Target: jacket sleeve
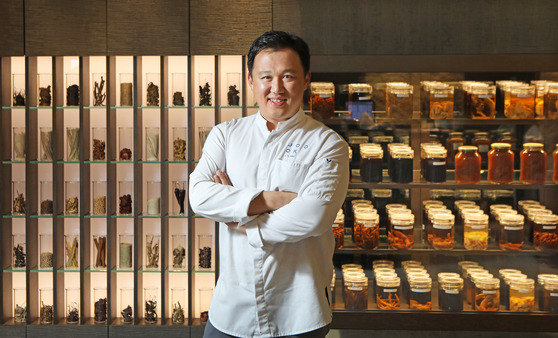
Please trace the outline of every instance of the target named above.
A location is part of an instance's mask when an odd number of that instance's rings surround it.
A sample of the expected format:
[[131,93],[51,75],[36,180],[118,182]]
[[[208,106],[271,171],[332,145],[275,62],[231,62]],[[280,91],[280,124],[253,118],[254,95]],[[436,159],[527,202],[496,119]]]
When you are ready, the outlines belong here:
[[296,242],[306,238],[323,235],[326,231],[331,231],[331,227],[337,213],[345,198],[349,180],[348,145],[335,133],[331,141],[326,143],[309,168],[297,197],[287,205],[270,213],[262,214],[245,224],[249,243],[254,247],[260,247],[277,243]]
[[222,124],[213,128],[208,137],[204,145],[202,156],[194,171],[190,174],[189,185],[189,201],[193,211],[203,217],[219,222],[239,222],[239,224],[243,224],[256,217],[247,216],[248,208],[251,201],[261,193],[261,190],[250,188],[240,189],[214,182],[213,176],[218,169],[226,172],[226,124]]

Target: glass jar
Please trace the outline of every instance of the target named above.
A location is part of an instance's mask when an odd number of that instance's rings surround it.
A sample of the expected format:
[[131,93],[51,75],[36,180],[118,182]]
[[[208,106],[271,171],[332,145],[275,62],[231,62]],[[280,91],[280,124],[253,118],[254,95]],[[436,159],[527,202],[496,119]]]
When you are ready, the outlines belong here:
[[364,310],[368,308],[368,281],[367,277],[359,275],[360,276],[347,276],[344,278],[345,300],[345,310]]
[[413,161],[414,151],[409,148],[399,148],[392,153],[391,167],[393,168],[393,174],[391,178],[392,182],[403,183],[409,183],[413,181]]
[[520,272],[522,271],[515,269],[498,269],[498,273],[500,281],[500,304],[509,307],[509,287],[508,282],[510,277],[515,278],[524,279],[528,277]]
[[161,209],[161,182],[153,181],[149,181],[145,184],[147,184],[147,216],[155,216],[160,215]]
[[420,277],[422,278],[414,278],[409,280],[410,292],[409,300],[410,310],[432,310],[432,282],[431,278]]
[[522,249],[524,242],[524,215],[505,214],[500,217],[499,220],[501,230],[499,238],[499,244],[500,248],[507,250],[512,250],[517,251]]
[[13,130],[12,135],[13,142],[12,146],[13,152],[12,156],[12,160],[16,162],[24,162],[26,156],[25,127],[15,127],[11,129]]
[[437,183],[446,181],[447,162],[446,164],[447,153],[446,149],[440,147],[438,148],[427,148],[425,151],[425,156],[424,177],[427,182],[433,182]]
[[509,310],[513,312],[532,312],[535,308],[535,298],[534,279],[524,279],[522,280],[513,280],[510,282],[509,301]]
[[119,196],[118,207],[119,215],[131,215],[133,212],[132,206],[133,188],[133,181],[119,181],[118,186],[119,190],[118,194]]
[[520,154],[520,181],[525,184],[542,184],[545,182],[546,174],[546,153],[544,150],[544,145],[540,143],[526,143],[522,146],[524,147]]
[[26,259],[27,255],[26,250],[26,236],[24,232],[20,234],[12,234],[12,269],[25,269],[26,265]]
[[79,269],[80,256],[79,242],[80,238],[79,234],[69,234],[64,236],[64,243],[65,261],[64,265],[65,269],[72,270]]
[[95,323],[101,324],[102,323],[106,323],[107,319],[107,288],[94,288],[93,291],[94,313],[94,319]]
[[79,208],[80,186],[80,181],[65,181],[65,215],[79,215]]
[[119,127],[119,131],[118,146],[119,151],[118,160],[123,161],[132,161],[133,159],[132,155],[134,147],[133,134],[134,136],[134,129],[130,127]]
[[332,226],[332,228],[335,240],[335,249],[339,249],[343,248],[344,244],[344,216],[343,211],[344,210],[340,209],[337,214],[334,222]]
[[211,269],[212,265],[212,246],[213,248],[212,235],[210,234],[199,234],[198,237],[198,267],[201,269]]
[[40,127],[40,150],[39,161],[52,161],[53,157],[53,137],[52,139],[53,134],[52,127]]
[[76,162],[80,160],[80,129],[75,127],[67,127],[66,130],[66,144],[67,146],[66,151],[66,155],[67,161]]
[[507,143],[491,143],[491,149],[488,153],[488,181],[493,184],[508,184],[512,182],[514,178],[514,154],[511,150],[511,145]]
[[185,106],[185,99],[184,95],[186,95],[186,73],[172,73],[171,78],[172,76],[172,106]]
[[146,127],[145,130],[146,157],[146,161],[154,162],[159,161],[159,127]]
[[213,294],[213,288],[200,288],[199,291],[199,298],[200,316],[200,320],[203,326],[204,325],[205,325],[209,318],[209,310],[210,304]]
[[172,149],[170,149],[172,156],[173,161],[186,161],[187,153],[187,142],[188,136],[187,127],[173,127],[173,136]]
[[187,235],[183,234],[174,234],[171,236],[172,240],[172,249],[170,257],[170,261],[172,262],[172,270],[178,271],[187,269],[186,262],[186,249],[188,245],[187,242]]
[[65,313],[66,317],[66,324],[77,324],[80,319],[80,288],[66,288],[65,291],[65,305],[66,309]]
[[52,234],[40,234],[39,251],[39,269],[53,269],[53,245]]
[[121,321],[122,324],[129,324],[133,323],[134,316],[133,312],[134,300],[134,288],[130,287],[125,287],[120,289],[120,304],[119,302],[120,307]]
[[454,91],[453,87],[443,83],[439,83],[431,86],[429,92],[429,117],[432,119],[452,119],[453,117]]
[[386,85],[386,113],[388,118],[399,119],[409,119],[412,117],[413,107],[413,86],[407,83],[389,82]]
[[101,215],[106,215],[107,197],[107,181],[93,181],[92,183],[93,189],[92,193],[93,197],[92,199],[91,214],[96,216]]
[[[407,218],[410,214],[412,217],[412,211],[405,206],[406,205],[394,204],[389,204],[386,206],[387,218],[387,222],[386,229],[389,239],[391,235],[392,236],[391,232],[393,231],[393,225],[392,220],[395,219],[402,218],[400,217]],[[394,208],[393,206],[398,206]],[[391,205],[391,208],[387,208],[390,207]]]
[[486,250],[488,247],[488,215],[483,215],[471,214],[464,218],[464,246],[466,250]]
[[360,168],[360,174],[362,181],[367,182],[372,182],[376,183],[382,181],[383,169],[383,150],[379,147],[361,147],[360,151],[361,155]]
[[106,128],[102,127],[94,127],[92,129],[91,152],[90,157],[92,161],[106,161]]
[[107,239],[106,235],[93,235],[93,240],[91,245],[92,249],[91,262],[91,266],[95,269],[107,269],[106,261],[107,263]]
[[477,311],[499,311],[500,301],[500,289],[499,291],[500,284],[498,278],[484,278],[475,280],[475,298],[474,309]]
[[454,233],[454,225],[455,217],[450,214],[435,214],[432,219],[432,225],[433,229],[432,234],[432,247],[435,249],[453,249],[455,240]]
[[477,146],[478,148],[478,152],[481,157],[481,168],[486,170],[488,162],[488,153],[490,149],[490,145],[492,141],[487,132],[475,132],[472,141],[472,145]]
[[548,83],[544,99],[544,116],[550,119],[554,119],[558,118],[558,83],[554,82],[555,83]]
[[455,179],[457,184],[476,184],[480,183],[481,177],[481,157],[477,151],[478,148],[475,146],[461,146],[458,153],[455,158]]
[[396,249],[409,249],[413,247],[414,241],[414,214],[400,214],[398,218],[391,219],[391,222],[393,229],[388,235],[389,243],[391,248]]
[[48,325],[53,324],[54,313],[53,308],[54,301],[53,290],[52,288],[40,288],[39,291],[40,303],[39,308],[39,312],[40,324]]
[[154,287],[144,287],[144,294],[143,301],[145,305],[144,310],[145,310],[144,315],[144,319],[146,324],[152,324],[157,323],[158,317],[158,308],[157,310],[159,292],[158,288]]
[[486,270],[479,266],[475,267],[471,267],[466,269],[466,276],[464,282],[464,287],[465,297],[468,303],[474,306],[475,290],[475,286],[474,279],[476,278],[483,277],[490,278],[492,275]]
[[131,269],[133,266],[133,251],[134,235],[120,234],[119,237],[119,245],[118,249],[119,265],[118,264],[119,269]]
[[184,324],[185,320],[184,308],[186,305],[186,289],[182,287],[175,288],[171,288],[171,304],[172,308],[171,319],[173,325],[179,325]]
[[538,274],[537,277],[537,283],[535,289],[535,297],[537,301],[538,305],[538,309],[541,311],[545,311],[544,306],[545,295],[544,294],[544,285],[548,280],[552,280],[557,283],[558,283],[558,274]]
[[533,237],[533,245],[536,250],[550,250],[558,248],[558,215],[539,215],[534,218]]
[[313,118],[322,119],[328,119],[334,117],[335,103],[335,85],[331,82],[310,82],[310,98],[309,107]]
[[120,85],[119,87],[120,91],[119,95],[120,99],[119,106],[133,106],[133,74],[129,73],[120,73]]
[[543,306],[544,304],[543,310],[549,312],[554,313],[558,313],[558,279],[547,279],[544,284],[544,297]]
[[361,159],[360,152],[360,146],[361,144],[365,144],[369,142],[369,140],[368,136],[349,136],[348,138],[348,142],[353,155],[350,164],[351,164],[351,168],[359,168]]
[[161,268],[159,263],[160,259],[160,235],[146,234],[145,237],[145,243],[144,250],[145,248],[144,261],[144,269],[151,270],[157,270]]
[[464,296],[463,293],[463,279],[459,277],[450,277],[444,279],[440,282],[441,284],[441,291],[438,295],[440,309],[447,311],[462,311],[463,309]]
[[[377,213],[369,212],[360,212],[358,218],[359,219],[355,219],[355,233],[356,245],[364,249],[374,249],[378,247],[379,241],[379,217]],[[357,237],[357,233],[359,234]]]
[[426,227],[427,239],[428,243],[432,243],[433,233],[433,225],[432,220],[435,215],[440,214],[451,214],[451,211],[444,206],[446,205],[429,205],[427,208],[426,222],[427,220]]
[[523,85],[515,85],[510,88],[510,108],[509,106],[507,117],[511,119],[533,119],[535,116],[535,85],[521,84]]
[[25,215],[26,211],[26,181],[12,181],[12,215]]
[[455,157],[458,152],[458,148],[464,145],[465,141],[464,137],[462,132],[450,132],[448,137],[446,141],[447,157],[447,164],[448,168],[453,169],[455,164]]
[[349,98],[348,107],[349,113],[352,118],[359,121],[366,112],[369,116],[373,118],[374,102],[372,99],[372,92],[373,88],[370,84],[358,83],[349,84]]
[[400,286],[400,277],[385,274],[376,277],[376,301],[378,309],[383,310],[400,310],[400,299],[398,294]]
[[495,115],[495,102],[496,88],[495,86],[473,85],[468,92],[467,96],[469,99],[467,103],[468,113],[472,119],[493,119]]

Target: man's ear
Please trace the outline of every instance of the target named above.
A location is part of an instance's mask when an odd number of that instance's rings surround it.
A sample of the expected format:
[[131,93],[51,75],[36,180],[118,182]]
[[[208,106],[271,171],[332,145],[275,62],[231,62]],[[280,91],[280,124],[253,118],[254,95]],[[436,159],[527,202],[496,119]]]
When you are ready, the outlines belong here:
[[253,79],[250,73],[248,73],[248,83],[251,89],[253,90]]
[[305,89],[307,89],[311,79],[311,73],[309,70],[305,76]]

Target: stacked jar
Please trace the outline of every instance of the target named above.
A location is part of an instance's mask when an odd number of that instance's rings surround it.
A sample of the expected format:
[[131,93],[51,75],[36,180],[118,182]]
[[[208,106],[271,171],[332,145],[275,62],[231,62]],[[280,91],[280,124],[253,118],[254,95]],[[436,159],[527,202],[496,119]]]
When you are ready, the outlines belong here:
[[382,181],[383,169],[383,158],[384,154],[382,149],[380,145],[372,143],[365,143],[360,145],[360,154],[361,158],[360,163],[360,174],[362,181],[366,182],[370,182],[377,183]]
[[424,158],[422,158],[423,153],[421,150],[421,162],[424,162],[424,168],[423,175],[424,179],[428,182],[438,183],[447,181],[446,180],[447,164],[446,160],[447,156],[447,151],[444,147],[440,146],[432,146],[424,148]]
[[441,310],[450,311],[462,311],[463,309],[464,296],[463,291],[463,278],[461,278],[459,274],[455,273],[442,272],[438,274],[438,305]]
[[504,209],[507,210],[513,210],[512,206],[504,204],[494,204],[490,206],[489,211],[490,211],[489,216],[489,238],[493,239],[496,242],[498,242],[500,231],[499,221],[497,220],[497,216],[499,211]]
[[558,301],[558,284],[558,274],[537,274],[536,297],[538,300],[538,306],[540,311],[545,311],[558,312],[558,307],[554,307],[554,311],[552,311],[547,307],[549,304],[551,299],[550,294],[551,292],[547,294],[545,285],[548,281],[556,286],[556,288],[552,288],[549,291],[554,291],[554,295],[553,297],[555,301]]
[[357,217],[358,211],[375,212],[375,210],[372,205],[370,200],[361,199],[351,200],[351,207],[350,209],[353,216],[353,220],[352,227],[353,231],[352,234],[353,240],[356,245],[361,239],[361,232],[357,228],[356,223],[357,225]]
[[368,279],[364,273],[361,266],[356,264],[347,264],[342,266],[343,282],[344,287],[343,292],[343,297],[346,310],[363,310],[368,308]]
[[475,146],[460,146],[459,151],[455,157],[455,180],[457,184],[476,184],[480,183],[481,177],[481,157],[478,152],[478,148]]
[[466,107],[468,111],[469,116],[474,119],[492,119],[495,117],[496,87],[483,83],[475,82],[468,87]]
[[526,143],[522,146],[524,147],[520,154],[520,181],[525,184],[544,184],[546,177],[546,153],[544,150],[544,145],[541,143]]
[[364,206],[359,209],[355,208],[355,221],[354,232],[355,244],[359,247],[365,249],[374,249],[378,247],[379,243],[379,217],[377,211],[371,206]]
[[518,279],[524,279],[528,277],[519,270],[515,269],[501,269],[498,271],[500,282],[500,304],[509,310],[509,301],[510,281]]
[[511,280],[509,285],[510,289],[509,294],[509,310],[513,312],[529,312],[534,311],[535,307],[535,284],[533,279],[526,278],[522,279]]
[[486,250],[488,247],[488,237],[489,233],[488,228],[488,215],[482,214],[467,214],[464,218],[464,246],[466,250]]
[[413,107],[413,86],[407,83],[397,82],[388,82],[386,85],[386,113],[388,118],[399,119],[409,119],[412,117]]
[[488,153],[488,181],[493,184],[508,184],[512,182],[514,178],[514,154],[511,150],[511,144],[507,143],[491,143],[491,149]]
[[441,214],[452,215],[452,212],[444,205],[427,205],[426,208],[427,217],[427,221],[426,230],[428,243],[432,244],[433,234],[433,218],[437,215]]
[[455,241],[454,224],[455,220],[455,216],[451,214],[443,214],[439,213],[434,215],[432,219],[432,247],[435,249],[442,250],[453,249]]
[[331,82],[311,82],[310,87],[310,101],[309,105],[311,113],[313,118],[324,119],[328,119],[333,117],[335,109],[335,85]]
[[391,160],[390,163],[389,172],[391,173],[390,177],[393,182],[400,183],[409,183],[413,181],[413,162],[414,152],[412,148],[408,146],[403,146],[401,147],[391,148],[390,156]]
[[433,83],[428,87],[429,107],[429,117],[432,119],[453,119],[454,103],[454,91],[453,87],[447,84],[443,83]]
[[408,298],[409,306],[411,310],[432,310],[432,280],[425,268],[420,265],[414,264],[405,266],[405,274],[407,282]]
[[507,210],[505,214],[501,211],[497,215],[497,219],[500,225],[499,245],[501,249],[517,251],[522,249],[524,242],[524,216],[522,215],[510,213]]
[[387,235],[388,233],[388,238],[390,237],[393,229],[393,226],[391,222],[391,219],[393,215],[401,213],[407,214],[411,214],[412,212],[405,204],[395,203],[389,203],[391,204],[387,204],[385,208],[387,217],[386,229]]
[[388,233],[388,237],[390,248],[397,249],[411,249],[414,244],[414,215],[411,213],[400,213],[402,212],[392,215],[390,222],[392,230]]
[[558,248],[558,215],[548,214],[539,214],[534,217],[533,236],[533,245],[536,250],[552,250]]
[[509,105],[510,106],[506,107],[505,113],[506,117],[512,119],[533,119],[535,116],[535,86],[527,84],[512,84],[509,88]]
[[498,278],[488,277],[482,277],[475,279],[475,292],[474,309],[478,311],[499,311],[500,303],[500,284]]
[[478,265],[468,265],[463,267],[464,288],[465,300],[470,304],[474,304],[474,284],[472,275],[484,273],[484,274],[488,274],[489,272],[481,266],[477,264]]
[[399,310],[401,306],[399,294],[400,284],[400,278],[394,273],[376,273],[375,277],[376,283],[376,302],[378,309],[383,310]]

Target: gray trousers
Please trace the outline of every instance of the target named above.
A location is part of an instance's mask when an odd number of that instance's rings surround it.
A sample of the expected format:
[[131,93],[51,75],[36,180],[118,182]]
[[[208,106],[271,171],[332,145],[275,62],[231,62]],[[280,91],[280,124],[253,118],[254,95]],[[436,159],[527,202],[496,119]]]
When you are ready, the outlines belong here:
[[[217,330],[211,323],[209,319],[205,325],[205,329],[203,337],[206,338],[236,338],[235,336],[229,335]],[[285,337],[298,338],[325,338],[329,330],[329,325],[324,326],[324,327],[308,332],[300,334],[288,336]]]

